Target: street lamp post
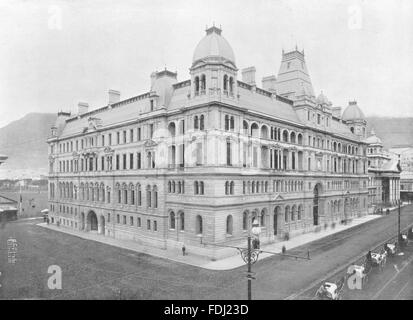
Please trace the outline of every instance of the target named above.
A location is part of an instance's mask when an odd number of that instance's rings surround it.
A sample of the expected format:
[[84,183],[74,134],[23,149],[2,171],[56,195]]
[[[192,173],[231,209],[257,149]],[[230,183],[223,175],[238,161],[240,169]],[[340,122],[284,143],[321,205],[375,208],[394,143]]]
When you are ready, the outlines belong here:
[[205,245],[210,245],[220,247],[237,249],[240,253],[242,259],[247,265],[247,292],[248,300],[252,300],[252,285],[251,280],[255,279],[252,275],[251,267],[258,259],[260,253],[265,253],[275,255],[281,255],[287,257],[291,257],[297,259],[301,259],[310,260],[310,254],[308,250],[307,257],[304,257],[286,254],[285,252],[279,253],[268,251],[264,251],[260,249],[260,245],[259,236],[261,232],[261,228],[256,218],[255,217],[252,223],[252,227],[248,235],[247,240],[247,248],[245,248],[234,246],[214,244],[202,243]]
[[401,201],[399,198],[398,203],[398,245],[400,249],[401,239],[401,235],[400,224],[401,208]]

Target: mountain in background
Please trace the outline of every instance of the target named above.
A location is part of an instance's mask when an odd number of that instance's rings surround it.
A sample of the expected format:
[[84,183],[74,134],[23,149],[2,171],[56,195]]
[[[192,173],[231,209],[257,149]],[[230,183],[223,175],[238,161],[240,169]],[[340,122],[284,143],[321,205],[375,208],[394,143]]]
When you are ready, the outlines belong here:
[[413,147],[413,117],[400,118],[386,117],[367,117],[367,131],[369,135],[372,127],[376,134],[382,141],[386,149],[399,146],[408,146]]
[[48,173],[48,148],[46,140],[50,133],[50,127],[55,123],[57,115],[49,113],[30,113],[20,119],[12,122],[0,129],[0,153],[8,156],[6,162],[0,166],[0,178],[38,177]]
[[[4,154],[9,157],[4,164],[0,166],[0,178],[35,178],[41,175],[46,175],[48,171],[48,150],[46,140],[50,133],[50,128],[55,122],[57,115],[48,113],[31,113],[20,119],[13,122],[0,129],[0,154]],[[374,128],[376,135],[382,139],[385,148],[406,145],[413,146],[413,118],[368,117],[367,116],[368,125],[367,130],[368,134]]]

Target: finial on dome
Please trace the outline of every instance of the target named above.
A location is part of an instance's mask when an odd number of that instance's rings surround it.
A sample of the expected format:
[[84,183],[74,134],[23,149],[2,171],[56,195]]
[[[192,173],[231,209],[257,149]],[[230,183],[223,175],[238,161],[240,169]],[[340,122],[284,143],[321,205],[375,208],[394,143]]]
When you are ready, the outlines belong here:
[[215,22],[212,27],[208,28],[207,29],[206,31],[207,35],[212,34],[210,33],[215,33],[219,35],[221,35],[222,29],[219,28],[215,26]]

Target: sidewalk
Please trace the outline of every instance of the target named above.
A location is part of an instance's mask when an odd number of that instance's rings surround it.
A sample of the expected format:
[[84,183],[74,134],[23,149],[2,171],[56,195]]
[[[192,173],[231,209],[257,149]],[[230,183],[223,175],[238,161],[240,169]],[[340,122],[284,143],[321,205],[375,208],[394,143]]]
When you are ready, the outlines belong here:
[[[40,223],[36,225],[38,226],[65,233],[85,239],[100,242],[109,245],[141,253],[145,253],[149,255],[174,261],[211,270],[230,270],[245,265],[237,250],[234,248],[234,255],[220,260],[212,261],[208,258],[190,253],[183,257],[181,250],[172,248],[164,249],[143,245],[133,241],[116,239],[98,234],[94,233],[87,233],[63,227],[44,223]],[[261,246],[261,250],[277,253],[281,253],[283,245],[288,250],[328,236],[341,231],[345,230],[381,217],[380,215],[368,215],[360,218],[354,218],[351,223],[344,225],[338,225],[333,229],[322,230],[316,233],[311,232],[296,236],[287,241],[282,241]],[[258,261],[273,255],[270,253],[260,253]]]

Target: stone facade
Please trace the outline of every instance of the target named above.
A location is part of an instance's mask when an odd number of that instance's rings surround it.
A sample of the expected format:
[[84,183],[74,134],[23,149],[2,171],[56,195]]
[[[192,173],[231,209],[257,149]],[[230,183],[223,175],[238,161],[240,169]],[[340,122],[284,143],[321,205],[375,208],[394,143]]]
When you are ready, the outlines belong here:
[[151,74],[151,87],[148,92],[122,101],[118,92],[111,89],[107,106],[90,111],[86,103],[79,103],[79,112],[74,115],[60,111],[48,141],[50,165],[49,182],[50,222],[65,227],[100,233],[105,236],[132,240],[165,248],[184,246],[194,248],[200,254],[216,258],[218,249],[213,244],[227,244],[243,241],[251,228],[252,219],[258,219],[262,230],[260,237],[262,242],[276,241],[291,236],[367,214],[369,198],[365,120],[361,119],[341,119],[340,113],[324,95],[314,96],[310,78],[305,64],[304,53],[297,50],[283,54],[279,77],[268,76],[263,79],[263,89],[256,86],[255,79],[255,67],[244,69],[240,82],[234,54],[218,28],[212,26],[195,50],[189,80],[178,82],[176,73],[165,70]]

